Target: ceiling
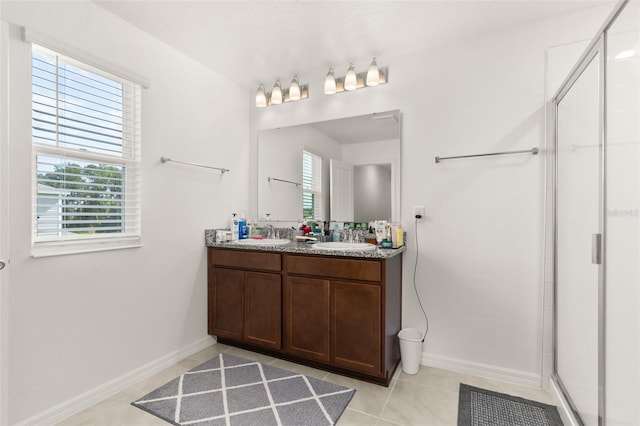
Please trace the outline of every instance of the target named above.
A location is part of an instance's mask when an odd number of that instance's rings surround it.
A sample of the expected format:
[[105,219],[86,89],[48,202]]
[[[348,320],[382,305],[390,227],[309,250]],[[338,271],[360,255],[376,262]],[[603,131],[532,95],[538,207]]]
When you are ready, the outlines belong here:
[[395,110],[359,116],[343,118],[313,123],[308,124],[315,129],[323,133],[333,140],[341,144],[352,144],[379,141],[395,140],[400,138],[399,125],[399,121],[400,111]]
[[375,55],[380,66],[385,67],[389,58],[441,46],[451,42],[517,26],[554,16],[605,4],[615,4],[615,0],[594,1],[574,0],[563,1],[491,0],[359,1],[248,1],[94,0],[97,4],[238,84],[254,90],[261,81],[268,86],[277,79],[288,82],[296,73],[305,84],[305,74],[334,67],[338,76],[353,61],[358,69],[365,69]]

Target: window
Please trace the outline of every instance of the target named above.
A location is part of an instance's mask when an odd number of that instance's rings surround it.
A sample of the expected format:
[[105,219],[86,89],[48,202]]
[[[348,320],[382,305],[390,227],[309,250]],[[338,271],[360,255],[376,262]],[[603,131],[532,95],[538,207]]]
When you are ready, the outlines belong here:
[[140,243],[140,110],[141,86],[38,46],[32,46],[32,145],[34,158],[33,211],[33,238],[34,252],[37,248],[56,247],[57,252],[86,251],[136,245]]
[[323,220],[322,197],[322,158],[314,154],[303,150],[303,219]]

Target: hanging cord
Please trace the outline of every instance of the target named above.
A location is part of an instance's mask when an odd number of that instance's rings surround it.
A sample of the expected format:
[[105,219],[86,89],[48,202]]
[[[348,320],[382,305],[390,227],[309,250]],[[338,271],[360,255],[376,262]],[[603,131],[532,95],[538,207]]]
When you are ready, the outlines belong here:
[[423,343],[429,330],[429,320],[422,303],[417,289],[416,282],[416,275],[418,260],[419,249],[418,242],[418,220],[419,219],[415,218],[414,225],[415,244],[416,252],[413,274],[413,284],[416,295],[425,320],[426,326],[425,332],[422,338]]

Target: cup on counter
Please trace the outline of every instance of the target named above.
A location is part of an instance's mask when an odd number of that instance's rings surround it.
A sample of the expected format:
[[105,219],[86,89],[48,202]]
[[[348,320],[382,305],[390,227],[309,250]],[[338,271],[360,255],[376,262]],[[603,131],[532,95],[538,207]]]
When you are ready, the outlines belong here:
[[215,239],[216,242],[226,242],[231,240],[232,236],[232,235],[231,231],[227,230],[216,230]]

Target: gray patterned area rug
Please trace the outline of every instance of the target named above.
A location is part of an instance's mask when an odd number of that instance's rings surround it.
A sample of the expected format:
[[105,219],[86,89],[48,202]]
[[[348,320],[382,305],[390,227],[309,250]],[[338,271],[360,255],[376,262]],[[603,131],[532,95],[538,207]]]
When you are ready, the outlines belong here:
[[331,425],[336,423],[355,393],[355,390],[253,361],[222,353],[146,395],[131,404],[169,422],[178,425],[214,426],[223,425]]
[[460,383],[458,419],[458,426],[562,426],[563,424],[556,407],[546,404],[471,386]]

